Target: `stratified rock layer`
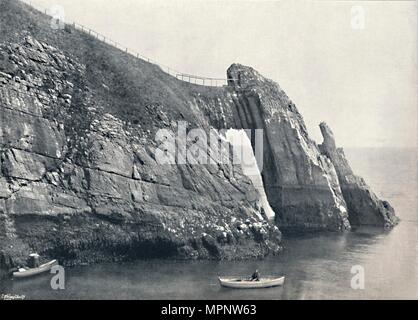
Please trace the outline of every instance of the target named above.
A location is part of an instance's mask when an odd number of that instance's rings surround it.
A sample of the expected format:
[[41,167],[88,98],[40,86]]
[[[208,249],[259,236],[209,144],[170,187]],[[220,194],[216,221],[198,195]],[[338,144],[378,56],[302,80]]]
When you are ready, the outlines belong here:
[[[21,44],[0,45],[1,64],[0,75],[0,216],[1,262],[3,266],[23,264],[28,253],[36,251],[45,257],[55,257],[66,263],[74,263],[142,257],[159,257],[237,259],[262,256],[280,251],[281,233],[262,216],[257,192],[240,167],[232,164],[194,165],[185,164],[161,165],[155,159],[156,143],[154,139],[155,130],[142,129],[141,124],[134,125],[108,112],[98,103],[87,83],[86,66],[53,47],[28,36]],[[150,111],[162,127],[177,130],[177,123],[157,105]]]
[[333,133],[326,123],[321,123],[320,127],[324,140],[320,148],[324,154],[332,161],[336,169],[343,194],[348,207],[350,224],[354,226],[364,225],[381,226],[386,228],[390,228],[396,225],[400,221],[395,215],[394,210],[388,202],[379,199],[365,182],[363,178],[356,176],[349,165],[342,148],[337,149]]
[[[347,217],[347,208],[340,189],[336,172],[329,160],[320,153],[315,142],[310,139],[302,117],[293,103],[276,83],[263,77],[252,68],[236,64],[230,67],[228,71],[228,78],[232,79],[229,84],[234,89],[234,117],[235,125],[242,128],[263,129],[264,135],[262,175],[266,192],[271,206],[276,214],[276,222],[281,229],[334,230],[350,229]],[[257,153],[256,141],[252,142]]]

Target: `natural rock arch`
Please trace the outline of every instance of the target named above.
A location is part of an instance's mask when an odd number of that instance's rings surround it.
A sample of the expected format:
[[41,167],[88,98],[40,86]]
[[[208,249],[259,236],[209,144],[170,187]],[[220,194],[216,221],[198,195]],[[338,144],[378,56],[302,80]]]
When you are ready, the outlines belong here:
[[[342,195],[334,167],[328,158],[321,154],[315,142],[309,138],[304,122],[295,105],[287,96],[276,83],[263,77],[256,71],[250,67],[234,64],[227,71],[229,83],[224,89],[227,93],[220,103],[212,102],[202,99],[197,99],[197,103],[208,116],[210,125],[219,128],[248,129],[263,129],[263,168],[261,172],[267,197],[276,215],[276,221],[281,229],[338,230],[350,228],[347,215],[347,207]],[[251,141],[255,153],[257,148],[253,134]],[[221,100],[218,96],[215,100]]]
[[[319,147],[309,136],[302,117],[293,103],[277,83],[265,78],[252,68],[234,63],[226,72],[230,83],[224,88],[226,95],[209,104],[207,100],[203,103],[198,103],[208,117],[210,125],[219,128],[248,129],[263,129],[263,157],[261,173],[269,202],[276,215],[276,222],[281,229],[337,230],[350,229],[351,225],[365,224],[378,226],[393,227],[398,221],[390,204],[385,201],[379,200],[361,178],[354,175],[341,149],[336,148],[332,132],[326,124],[320,125],[325,142]],[[251,141],[254,152],[258,152],[253,134]]]

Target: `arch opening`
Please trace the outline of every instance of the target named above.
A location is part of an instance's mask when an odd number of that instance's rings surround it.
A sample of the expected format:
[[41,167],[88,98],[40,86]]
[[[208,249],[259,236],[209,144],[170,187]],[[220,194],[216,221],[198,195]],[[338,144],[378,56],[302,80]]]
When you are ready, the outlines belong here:
[[264,186],[263,180],[261,176],[260,170],[254,152],[251,141],[247,133],[244,129],[228,129],[226,133],[226,140],[231,144],[234,153],[234,157],[238,157],[241,161],[241,165],[243,172],[251,181],[256,189],[259,193],[260,197],[260,203],[266,215],[269,220],[273,221],[275,217],[275,213],[270,204],[267,197]]

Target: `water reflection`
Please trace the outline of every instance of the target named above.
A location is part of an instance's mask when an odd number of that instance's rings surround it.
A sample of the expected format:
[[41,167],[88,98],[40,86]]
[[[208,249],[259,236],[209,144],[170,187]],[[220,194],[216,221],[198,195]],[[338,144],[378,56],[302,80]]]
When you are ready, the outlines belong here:
[[[398,241],[392,241],[412,226],[411,225],[389,233],[382,233],[372,229],[360,229],[355,232],[341,234],[333,233],[302,237],[298,236],[290,237],[286,242],[286,248],[282,255],[259,261],[227,262],[190,262],[155,260],[151,261],[140,261],[123,264],[107,264],[72,268],[67,270],[66,291],[54,291],[49,288],[49,275],[33,279],[18,281],[7,281],[6,290],[10,293],[26,294],[28,298],[79,299],[95,298],[100,299],[330,299],[395,298],[410,298],[414,296],[414,256],[407,253],[410,248],[405,248],[403,243],[400,249]],[[286,280],[283,287],[259,290],[238,290],[221,288],[217,281],[217,275],[250,275],[256,267],[265,274],[274,275],[286,274]],[[353,265],[363,265],[366,272],[366,290],[352,290],[350,284],[352,275],[350,271]]]

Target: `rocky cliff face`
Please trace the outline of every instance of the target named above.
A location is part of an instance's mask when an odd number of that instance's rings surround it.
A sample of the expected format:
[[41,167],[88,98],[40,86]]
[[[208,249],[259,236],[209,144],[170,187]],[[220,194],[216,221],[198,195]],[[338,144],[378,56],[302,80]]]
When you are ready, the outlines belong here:
[[[277,253],[281,248],[281,229],[320,230],[350,230],[350,223],[386,225],[395,219],[389,204],[379,201],[359,179],[350,184],[344,170],[348,170],[333,146],[325,142],[320,149],[309,137],[303,120],[293,103],[276,83],[263,77],[252,68],[235,64],[228,69],[229,85],[222,88],[203,87],[182,82],[164,73],[156,66],[135,58],[70,27],[51,31],[48,18],[18,2],[7,0],[0,1],[0,100],[0,265],[6,267],[22,263],[29,252],[35,251],[46,257],[55,257],[68,264],[75,263],[148,257],[239,259]],[[230,145],[224,145],[227,162],[219,163],[214,159],[215,150],[211,144],[201,150],[212,161],[210,165],[175,164],[161,164],[156,157],[156,149],[160,146],[155,136],[160,128],[177,134],[180,122],[187,124],[187,129],[263,129],[262,175],[267,197],[276,214],[276,225],[272,225],[263,215],[259,195],[239,164],[232,164]],[[222,134],[216,133],[214,139],[223,140]],[[252,140],[253,147],[257,150],[256,140]]]
[[235,92],[234,100],[236,113],[235,120],[238,126],[244,128],[258,128],[264,130],[264,156],[262,176],[269,201],[276,214],[276,223],[283,229],[292,228],[314,230],[341,230],[350,228],[346,205],[342,195],[334,167],[327,158],[321,155],[316,144],[309,137],[302,117],[294,104],[277,84],[265,78],[251,68],[233,64],[228,71],[229,78],[234,79],[230,84]]
[[348,208],[350,224],[354,226],[365,225],[381,226],[387,228],[391,228],[397,224],[399,220],[395,215],[394,210],[388,202],[379,199],[365,182],[363,178],[356,176],[349,165],[342,148],[337,149],[333,133],[327,124],[321,122],[320,127],[324,140],[320,148],[323,154],[327,156],[335,166],[340,184]]
[[[309,138],[303,119],[294,104],[276,83],[263,77],[251,67],[235,64],[228,69],[228,77],[231,81],[226,89],[228,98],[223,100],[209,101],[200,97],[194,101],[208,118],[211,125],[217,128],[258,129],[263,130],[262,148],[258,149],[262,154],[262,168],[261,172],[267,197],[276,215],[276,224],[282,229],[313,230],[346,230],[350,229],[346,204],[342,194],[335,169],[330,160],[320,152],[315,142]],[[256,154],[258,148],[253,134],[252,144]]]
[[[13,265],[22,262],[29,252],[33,251],[71,263],[85,262],[118,258],[169,256],[180,258],[234,258],[258,257],[280,251],[280,231],[265,220],[258,203],[258,194],[239,166],[229,165],[160,165],[155,160],[156,144],[150,133],[105,111],[94,100],[94,95],[86,83],[86,67],[57,49],[27,36],[21,44],[0,45],[1,64],[0,81],[0,152],[1,156],[0,179],[0,234],[3,265]],[[170,116],[155,107],[160,124],[175,128],[176,124],[171,125]]]

